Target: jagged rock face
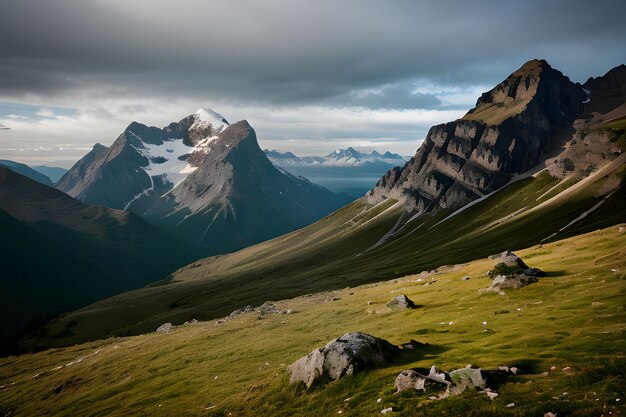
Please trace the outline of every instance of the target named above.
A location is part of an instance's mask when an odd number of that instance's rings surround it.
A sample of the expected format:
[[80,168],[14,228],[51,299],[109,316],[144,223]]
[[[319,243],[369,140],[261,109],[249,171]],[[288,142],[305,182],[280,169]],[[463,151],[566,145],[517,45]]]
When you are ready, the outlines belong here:
[[489,92],[483,94],[478,100],[476,106],[464,118],[448,123],[432,127],[416,154],[403,168],[395,168],[386,173],[367,196],[368,201],[375,204],[389,198],[397,199],[405,202],[408,211],[423,212],[450,207],[461,206],[472,200],[499,188],[508,182],[513,175],[525,172],[539,163],[547,152],[562,144],[572,131],[572,123],[583,110],[583,101],[587,98],[582,88],[552,68],[544,61],[530,61]]
[[62,190],[83,201],[131,211],[155,224],[208,248],[207,254],[226,253],[269,239],[307,225],[349,202],[350,196],[336,194],[302,179],[280,171],[272,165],[258,145],[254,129],[244,120],[231,125],[217,113],[202,109],[194,114],[160,129],[133,122],[112,146],[88,161],[82,160],[69,171],[58,185]]

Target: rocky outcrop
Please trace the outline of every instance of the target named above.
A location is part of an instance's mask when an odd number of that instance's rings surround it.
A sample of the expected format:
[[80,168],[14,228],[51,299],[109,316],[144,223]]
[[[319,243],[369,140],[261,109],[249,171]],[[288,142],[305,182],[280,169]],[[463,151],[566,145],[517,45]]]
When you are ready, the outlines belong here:
[[537,268],[529,267],[523,260],[510,251],[506,251],[501,254],[499,258],[490,257],[490,259],[496,259],[500,260],[488,274],[493,280],[491,284],[485,291],[496,292],[500,292],[506,289],[518,289],[538,281],[538,278],[548,276],[545,272]]
[[414,157],[402,168],[395,168],[387,172],[367,195],[367,200],[374,204],[390,198],[404,201],[408,211],[417,213],[452,207],[457,207],[497,189],[507,183],[513,175],[525,172],[540,163],[547,152],[561,145],[573,132],[572,123],[583,110],[583,102],[587,96],[580,86],[573,83],[559,71],[553,69],[544,61],[533,60],[525,64],[496,87],[479,98],[475,107],[463,118],[452,122],[432,127]]
[[[517,369],[502,366],[495,370],[485,370],[468,365],[467,367],[454,370],[449,373],[438,369],[434,366],[431,367],[428,373],[419,371],[415,369],[410,369],[403,371],[396,377],[395,386],[396,392],[408,390],[435,391],[430,399],[439,399],[446,398],[450,396],[457,396],[468,390],[476,390],[485,393],[489,399],[494,399],[499,395],[493,390],[497,384],[497,380],[502,380],[517,373]],[[514,373],[510,369],[515,369]]]
[[340,337],[329,342],[325,347],[316,349],[306,356],[300,359],[287,368],[291,374],[290,383],[302,382],[309,388],[314,385],[330,380],[336,380],[347,375],[352,375],[367,369],[376,368],[392,364],[400,353],[400,349],[387,341],[364,333],[357,332],[353,333],[347,333]]

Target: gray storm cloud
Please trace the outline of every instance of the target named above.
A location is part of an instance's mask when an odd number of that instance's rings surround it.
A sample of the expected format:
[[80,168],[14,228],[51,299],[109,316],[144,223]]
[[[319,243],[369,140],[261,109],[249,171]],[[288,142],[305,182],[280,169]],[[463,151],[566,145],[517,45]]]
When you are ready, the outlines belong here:
[[607,1],[596,4],[586,1],[526,1],[522,2],[462,1],[417,2],[405,1],[313,1],[309,2],[209,1],[155,1],[23,0],[1,2],[0,38],[4,40],[0,69],[0,97],[46,96],[94,88],[106,95],[104,85],[114,94],[148,93],[165,97],[208,96],[215,100],[284,104],[360,105],[375,108],[434,108],[440,101],[425,94],[407,95],[406,91],[390,87],[378,94],[364,94],[368,89],[407,84],[413,80],[463,85],[495,83],[530,58],[543,57],[577,81],[584,81],[589,75],[599,75],[626,58],[626,28],[622,19],[626,8],[622,1]]

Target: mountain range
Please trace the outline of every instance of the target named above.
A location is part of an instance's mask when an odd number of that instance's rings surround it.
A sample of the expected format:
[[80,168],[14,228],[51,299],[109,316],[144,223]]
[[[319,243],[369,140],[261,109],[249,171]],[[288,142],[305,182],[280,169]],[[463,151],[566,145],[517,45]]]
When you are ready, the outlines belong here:
[[[510,249],[541,244],[626,221],[624,182],[626,155],[626,94],[624,78],[626,67],[620,66],[582,85],[569,79],[542,60],[531,60],[477,100],[477,105],[461,119],[433,127],[413,157],[401,167],[391,168],[368,194],[308,227],[235,253],[196,261],[170,275],[165,285],[133,291],[100,302],[55,320],[45,328],[46,340],[24,340],[24,348],[60,346],[101,337],[149,332],[165,322],[180,323],[196,318],[202,321],[221,317],[238,308],[319,291],[343,288],[430,270],[446,264],[456,264]],[[64,337],[71,326],[72,334]]]
[[245,121],[230,124],[220,115],[208,109],[200,109],[195,113],[163,128],[150,127],[136,122],[131,123],[109,148],[98,144],[60,179],[56,187],[83,202],[131,211],[154,224],[192,242],[202,245],[212,254],[227,253],[280,235],[305,226],[319,219],[352,200],[349,196],[335,193],[278,169],[272,165],[258,145],[254,129]]
[[362,153],[350,147],[346,149],[338,149],[324,157],[316,156],[309,156],[299,157],[290,152],[281,153],[275,150],[264,150],[265,153],[273,164],[297,176],[302,176],[333,191],[349,193],[355,199],[362,196],[374,186],[379,178],[389,169],[406,164],[406,158],[388,151],[383,154],[373,151],[369,153]]
[[400,155],[386,151],[383,155],[374,150],[370,153],[363,153],[358,151],[351,147],[346,149],[338,149],[331,153],[323,157],[319,156],[309,156],[299,157],[291,152],[286,152],[282,153],[276,150],[272,150],[264,149],[265,153],[274,165],[286,168],[289,167],[358,167],[369,164],[402,165],[407,161]]

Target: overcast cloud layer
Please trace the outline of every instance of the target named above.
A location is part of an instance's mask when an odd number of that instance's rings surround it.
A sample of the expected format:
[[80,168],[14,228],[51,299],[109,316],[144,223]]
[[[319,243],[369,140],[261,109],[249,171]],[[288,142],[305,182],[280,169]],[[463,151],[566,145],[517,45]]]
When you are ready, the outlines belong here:
[[[575,81],[584,81],[626,61],[626,25],[622,24],[626,8],[623,1],[590,2],[586,1],[445,1],[429,2],[393,1],[250,1],[61,0],[0,1],[2,51],[0,63],[0,157],[28,162],[76,159],[96,142],[109,145],[132,119],[162,126],[202,107],[211,107],[231,121],[247,118],[256,129],[262,146],[306,154],[319,154],[350,145],[367,150],[374,148],[412,154],[431,125],[459,117],[472,107],[477,97],[531,58],[544,58]],[[16,103],[25,105],[19,115],[14,111]]]

